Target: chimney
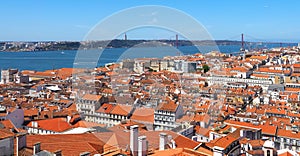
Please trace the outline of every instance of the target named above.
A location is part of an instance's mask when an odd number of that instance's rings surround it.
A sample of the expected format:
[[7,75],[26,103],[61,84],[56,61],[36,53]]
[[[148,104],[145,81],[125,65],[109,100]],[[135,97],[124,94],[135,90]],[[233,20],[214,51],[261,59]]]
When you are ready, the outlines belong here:
[[174,149],[176,148],[176,144],[174,140],[171,135],[168,135],[168,143],[171,148]]
[[172,139],[171,142],[172,147],[171,145],[172,149],[175,149],[176,148],[176,144],[175,140]]
[[38,123],[36,121],[32,121],[32,127],[38,128],[36,127],[38,127]]
[[138,156],[146,156],[148,152],[148,143],[146,139],[146,136],[142,136],[138,137]]
[[20,137],[16,136],[16,156],[19,156],[19,138]]
[[71,118],[72,117],[68,115],[66,118],[68,123],[70,123]]
[[134,125],[130,127],[130,149],[131,151],[133,156],[136,156],[138,151],[138,127],[140,126],[136,125]]
[[54,152],[54,156],[62,156],[62,151],[60,150],[58,150]]
[[240,131],[240,137],[244,137],[244,130],[242,128]]
[[33,147],[33,155],[34,155],[40,152],[41,151],[41,147],[40,142],[38,142],[34,144]]
[[90,156],[90,153],[88,152],[84,152],[79,154],[81,155],[79,156]]
[[165,150],[165,146],[167,142],[167,134],[165,133],[161,133],[159,134],[160,138],[159,145],[159,150]]

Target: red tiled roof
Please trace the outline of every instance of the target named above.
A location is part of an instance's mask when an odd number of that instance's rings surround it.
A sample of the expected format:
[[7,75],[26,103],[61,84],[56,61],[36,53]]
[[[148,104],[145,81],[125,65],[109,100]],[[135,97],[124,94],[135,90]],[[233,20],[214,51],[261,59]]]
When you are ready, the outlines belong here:
[[37,128],[45,130],[47,130],[55,132],[62,132],[72,128],[72,127],[68,122],[67,123],[65,118],[55,118],[51,119],[46,119],[42,120],[32,121],[26,125],[29,127],[32,127],[32,122],[36,122],[38,123],[38,127]]
[[85,134],[69,134],[47,135],[28,135],[27,138],[27,147],[32,147],[35,143],[40,142],[41,144],[41,148],[42,150],[46,150],[52,152],[56,152],[54,151],[61,150],[63,155],[69,156],[74,155],[78,155],[81,153],[86,152],[90,152],[90,154],[98,154],[103,153],[103,147],[105,143],[99,138],[94,135],[94,134],[87,133]]
[[213,143],[214,146],[217,146],[225,149],[226,148],[232,144],[233,142],[237,140],[236,138],[229,136],[224,136],[226,137],[222,137],[212,141],[210,142]]
[[244,72],[248,72],[250,70],[245,67],[234,67],[230,70],[235,71]]
[[264,74],[253,74],[250,76],[256,77],[265,78],[269,78],[271,76]]
[[130,119],[138,121],[147,122],[154,123],[154,109],[150,108],[137,108],[132,115]]
[[278,129],[277,134],[278,137],[280,137],[293,138],[300,139],[300,133],[291,131],[291,130]]
[[195,129],[195,133],[199,134],[203,136],[209,137],[209,133],[210,129],[206,128],[203,128],[199,126],[196,126]]
[[[140,131],[139,134],[141,136],[145,135],[149,144],[149,148],[153,150],[153,149],[156,150],[159,148],[159,134],[162,133],[162,132],[167,134],[168,135],[172,136],[172,137],[176,143],[176,147],[179,148],[187,148],[194,149],[197,145],[198,147],[199,143],[188,138],[178,134],[172,131]],[[128,145],[130,141],[129,135],[130,137],[129,131],[125,131],[122,129],[116,128],[118,129],[109,129],[113,131],[114,131],[115,137],[116,138],[115,141],[110,140],[110,144],[117,144],[121,147],[126,148],[127,144]],[[104,138],[102,139],[104,142],[108,142],[109,138],[112,138],[107,135],[111,134],[108,132],[106,133],[92,133],[98,136],[96,137]]]
[[105,88],[101,91],[103,92],[101,93],[112,94],[113,90],[109,88]]
[[266,113],[274,114],[278,114],[285,115],[286,113],[284,109],[279,110],[277,109],[268,109],[270,110],[266,110]]
[[9,120],[3,120],[5,121],[0,121],[1,124],[4,125],[5,128],[8,129],[15,129],[15,127],[13,123]]
[[123,105],[119,104],[115,106],[110,113],[110,114],[114,114],[118,115],[127,116],[130,112],[132,108],[132,106],[128,105]]
[[99,126],[100,127],[105,127],[105,125],[92,122],[82,121],[78,121],[77,123],[72,126],[75,127],[79,127],[90,128]]
[[208,114],[200,115],[201,114],[197,114],[195,115],[193,120],[196,122],[203,122],[208,123],[211,118]]
[[57,76],[61,78],[61,79],[65,79],[72,76],[73,70],[73,68],[60,68],[62,69],[58,69],[57,72]]
[[38,116],[38,109],[24,109],[24,116]]
[[300,118],[300,114],[296,114],[291,112],[288,112],[287,116],[292,117],[296,117]]
[[110,113],[113,109],[115,106],[113,104],[105,103],[103,104],[102,104],[100,108],[97,110],[96,111],[96,112],[101,113]]
[[182,116],[180,119],[176,119],[176,122],[180,123],[185,122],[191,122],[193,120],[194,116],[195,115],[186,115]]
[[243,122],[230,120],[227,120],[223,122],[229,125],[240,127],[247,128],[262,129],[262,133],[265,134],[271,135],[275,136],[277,130],[277,126],[265,125],[254,125],[250,123]]
[[148,141],[152,144],[152,147],[159,147],[159,134],[162,132],[166,133],[167,135],[171,135],[175,142],[177,148],[187,148],[194,149],[197,145],[198,147],[199,143],[188,138],[171,131],[144,131],[146,132],[141,132],[140,136],[141,135],[145,135],[146,136]]
[[289,98],[298,100],[297,97],[298,99],[298,94],[291,94],[289,97]]
[[73,115],[70,120],[69,123],[74,124],[74,122],[75,122],[81,119],[81,116],[78,114],[74,115]]
[[296,68],[300,68],[300,64],[293,64],[293,67]]
[[178,106],[175,102],[170,100],[169,102],[165,103],[161,103],[158,107],[157,109],[160,110],[174,112],[176,112],[176,110]]
[[298,92],[300,91],[300,88],[291,88],[287,87],[286,86],[285,91],[289,91]]
[[0,140],[11,137],[14,137],[14,133],[9,130],[5,129],[0,129]]
[[268,56],[263,56],[253,55],[249,58],[252,59],[265,60],[266,60]]
[[100,100],[102,96],[100,95],[88,94],[86,94],[81,98],[85,100],[95,101],[99,101]]
[[288,151],[285,152],[277,155],[280,156],[295,156]]
[[249,141],[249,145],[250,143],[253,148],[256,147],[262,147],[264,143],[264,141],[262,140],[249,140],[248,143]]

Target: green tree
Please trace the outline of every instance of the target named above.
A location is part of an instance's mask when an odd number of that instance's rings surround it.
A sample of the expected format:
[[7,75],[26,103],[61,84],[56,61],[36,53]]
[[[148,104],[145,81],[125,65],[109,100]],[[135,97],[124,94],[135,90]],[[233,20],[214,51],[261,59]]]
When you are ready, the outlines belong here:
[[204,64],[202,67],[204,71],[204,73],[208,72],[210,68],[207,64]]

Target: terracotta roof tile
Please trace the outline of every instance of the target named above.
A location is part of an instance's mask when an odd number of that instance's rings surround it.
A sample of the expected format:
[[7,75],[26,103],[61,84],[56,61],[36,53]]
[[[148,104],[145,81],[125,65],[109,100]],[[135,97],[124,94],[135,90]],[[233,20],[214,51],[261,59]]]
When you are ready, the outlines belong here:
[[45,130],[49,130],[55,132],[62,132],[72,128],[72,126],[68,123],[67,123],[65,118],[55,118],[51,119],[48,119],[32,121],[26,125],[29,127],[32,127],[32,122],[36,122],[38,123],[38,127],[37,128]]
[[286,113],[287,112],[283,109],[280,110],[276,109],[269,109],[271,110],[266,110],[266,113],[274,114],[278,114],[285,115]]
[[79,127],[90,128],[99,126],[100,127],[105,127],[105,125],[92,122],[84,121],[78,121],[77,123],[72,126],[75,127]]
[[14,137],[14,133],[7,129],[0,129],[0,140],[7,138]]
[[100,100],[102,96],[100,95],[88,94],[86,94],[81,98],[85,100],[98,101]]
[[38,116],[38,109],[24,109],[24,116]]
[[278,129],[277,134],[278,137],[280,137],[293,138],[300,139],[300,133],[291,131],[291,130]]
[[132,108],[132,106],[128,105],[123,105],[119,104],[115,106],[110,113],[110,114],[114,114],[118,115],[127,116],[130,112]]
[[262,140],[249,140],[248,143],[249,141],[249,145],[250,143],[252,147],[254,148],[257,147],[255,148],[259,147],[262,147],[264,143],[264,141]]
[[74,155],[78,155],[83,152],[89,152],[92,154],[98,154],[103,153],[103,147],[105,143],[100,139],[93,134],[85,133],[87,134],[69,134],[47,135],[28,135],[27,138],[27,145],[28,147],[32,147],[36,142],[40,142],[41,144],[41,148],[42,150],[46,150],[52,152],[59,150],[63,151],[62,152],[62,155],[70,156]]
[[277,131],[277,126],[265,125],[254,125],[250,123],[243,122],[230,120],[227,120],[223,122],[229,125],[240,127],[247,128],[262,129],[262,133],[265,134],[271,135],[275,136]]
[[178,106],[174,101],[168,101],[170,102],[165,102],[160,104],[157,109],[157,110],[161,110],[166,111],[175,112]]
[[147,122],[154,123],[154,109],[150,108],[139,108],[135,109],[135,110],[130,119],[143,122]]
[[2,120],[4,121],[0,121],[1,124],[7,129],[15,129],[15,127],[13,123],[9,120]]
[[215,147],[216,146],[226,149],[224,148],[226,148],[232,144],[233,142],[237,140],[237,139],[230,136],[224,136],[226,137],[222,137],[215,140],[211,141]]
[[293,67],[296,68],[300,68],[300,64],[299,63],[297,64],[293,64]]
[[101,113],[110,113],[113,109],[115,106],[115,105],[107,103],[103,103],[105,104],[102,104],[100,108],[97,110],[96,111],[96,112]]

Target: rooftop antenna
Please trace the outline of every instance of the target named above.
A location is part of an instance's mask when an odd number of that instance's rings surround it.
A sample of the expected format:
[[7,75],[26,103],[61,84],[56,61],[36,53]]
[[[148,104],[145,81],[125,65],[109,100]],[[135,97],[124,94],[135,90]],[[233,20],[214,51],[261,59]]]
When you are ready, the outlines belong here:
[[127,40],[127,34],[125,32],[124,39],[126,42]]

